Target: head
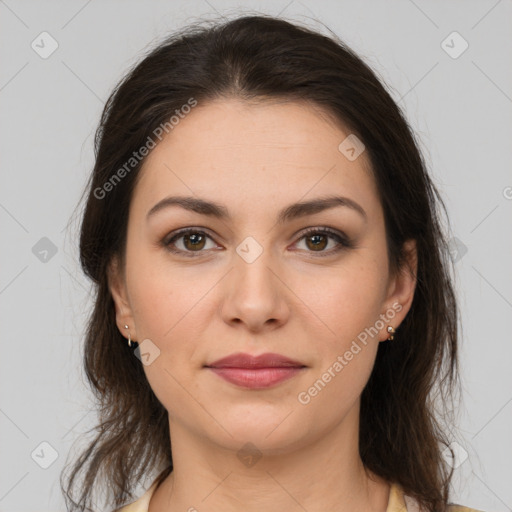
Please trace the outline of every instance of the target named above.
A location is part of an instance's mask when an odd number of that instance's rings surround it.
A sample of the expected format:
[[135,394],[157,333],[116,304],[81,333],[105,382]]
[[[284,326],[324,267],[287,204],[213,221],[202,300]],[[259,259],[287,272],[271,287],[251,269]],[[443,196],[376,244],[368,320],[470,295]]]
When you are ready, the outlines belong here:
[[[312,443],[347,416],[358,417],[359,452],[366,469],[402,486],[433,510],[447,499],[449,479],[438,444],[446,443],[431,406],[432,390],[442,383],[451,391],[456,374],[457,352],[456,305],[447,267],[445,242],[438,217],[441,201],[430,178],[413,134],[397,105],[367,65],[340,41],[271,17],[244,17],[217,26],[192,28],[170,37],[149,54],[122,80],[107,102],[96,137],[96,162],[88,188],[80,242],[81,264],[98,291],[88,326],[85,347],[85,371],[98,397],[102,424],[96,442],[77,464],[69,484],[80,469],[89,466],[81,498],[85,504],[98,470],[115,485],[116,505],[122,504],[139,478],[157,463],[172,471],[169,419],[203,438],[235,451],[250,441],[265,455],[284,453]],[[221,380],[207,368],[214,361],[236,352],[276,352],[302,363],[301,373],[276,388],[244,391]],[[151,353],[145,365],[127,345],[127,324],[130,336]],[[295,414],[273,431],[277,418],[284,418],[293,407]],[[387,341],[389,325],[396,329],[393,341]]]

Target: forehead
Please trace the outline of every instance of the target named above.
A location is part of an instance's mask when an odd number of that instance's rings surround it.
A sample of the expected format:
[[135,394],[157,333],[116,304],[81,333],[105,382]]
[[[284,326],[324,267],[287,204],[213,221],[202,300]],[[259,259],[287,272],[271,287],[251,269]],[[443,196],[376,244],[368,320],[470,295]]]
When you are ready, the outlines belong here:
[[242,208],[247,212],[259,205],[267,209],[270,204],[280,205],[327,194],[340,193],[366,205],[369,210],[376,206],[377,193],[365,152],[352,162],[339,149],[340,144],[351,134],[319,108],[305,103],[278,101],[251,103],[236,99],[225,99],[199,104],[180,120],[147,157],[142,167],[133,198],[136,207],[149,207],[170,193],[180,193],[213,199]]

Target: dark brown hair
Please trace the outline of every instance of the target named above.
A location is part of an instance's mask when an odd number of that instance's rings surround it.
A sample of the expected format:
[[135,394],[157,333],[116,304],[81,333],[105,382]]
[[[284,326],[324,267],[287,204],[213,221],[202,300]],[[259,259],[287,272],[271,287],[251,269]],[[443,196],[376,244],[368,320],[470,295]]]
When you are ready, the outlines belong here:
[[[95,138],[95,165],[86,190],[87,198],[81,226],[80,261],[85,274],[93,281],[97,295],[85,335],[84,368],[97,402],[100,423],[94,439],[74,464],[71,473],[60,481],[70,510],[90,510],[94,487],[102,482],[108,490],[108,503],[117,507],[132,499],[135,485],[156,467],[165,469],[159,476],[162,480],[173,470],[167,412],[148,384],[141,363],[116,327],[114,303],[107,282],[108,264],[118,255],[123,263],[130,201],[143,159],[128,170],[126,162],[155,135],[155,131],[193,98],[200,105],[217,98],[239,98],[247,101],[271,99],[306,102],[322,108],[364,142],[384,212],[389,258],[393,272],[404,268],[403,244],[410,239],[416,240],[418,261],[416,289],[412,306],[392,342],[379,344],[375,366],[361,397],[360,430],[360,454],[365,467],[390,482],[396,482],[431,511],[445,510],[452,474],[441,453],[449,442],[441,424],[453,413],[454,391],[458,391],[457,333],[458,319],[445,236],[439,219],[446,209],[429,175],[414,135],[402,112],[370,67],[336,36],[326,36],[282,19],[251,15],[209,25],[196,24],[170,37],[151,51],[122,80],[107,100]],[[113,175],[125,165],[121,180],[112,181]],[[79,484],[81,493],[73,495],[74,486]],[[78,476],[83,472],[85,476],[78,484]]]

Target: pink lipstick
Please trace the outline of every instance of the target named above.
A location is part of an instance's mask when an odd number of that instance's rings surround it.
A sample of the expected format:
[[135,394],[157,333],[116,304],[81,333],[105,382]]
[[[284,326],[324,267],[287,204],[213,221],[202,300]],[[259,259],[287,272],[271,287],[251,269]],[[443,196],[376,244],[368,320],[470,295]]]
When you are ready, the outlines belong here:
[[270,387],[289,379],[297,374],[306,366],[299,362],[278,354],[272,353],[266,353],[258,356],[242,353],[236,353],[213,362],[205,366],[216,374],[229,382],[242,387],[253,389],[262,389]]

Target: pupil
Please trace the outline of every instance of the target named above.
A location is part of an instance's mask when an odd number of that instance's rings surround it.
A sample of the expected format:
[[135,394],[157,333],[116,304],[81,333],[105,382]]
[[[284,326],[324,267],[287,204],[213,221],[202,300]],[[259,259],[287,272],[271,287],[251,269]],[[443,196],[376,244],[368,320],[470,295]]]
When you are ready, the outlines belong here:
[[194,234],[187,236],[188,241],[195,247],[197,247],[201,242],[202,235]]
[[325,238],[324,235],[312,235],[309,240],[313,240],[313,243],[314,247],[319,248],[317,247],[323,248],[325,244],[325,242],[324,240],[324,244],[322,244],[322,240],[319,240]]

